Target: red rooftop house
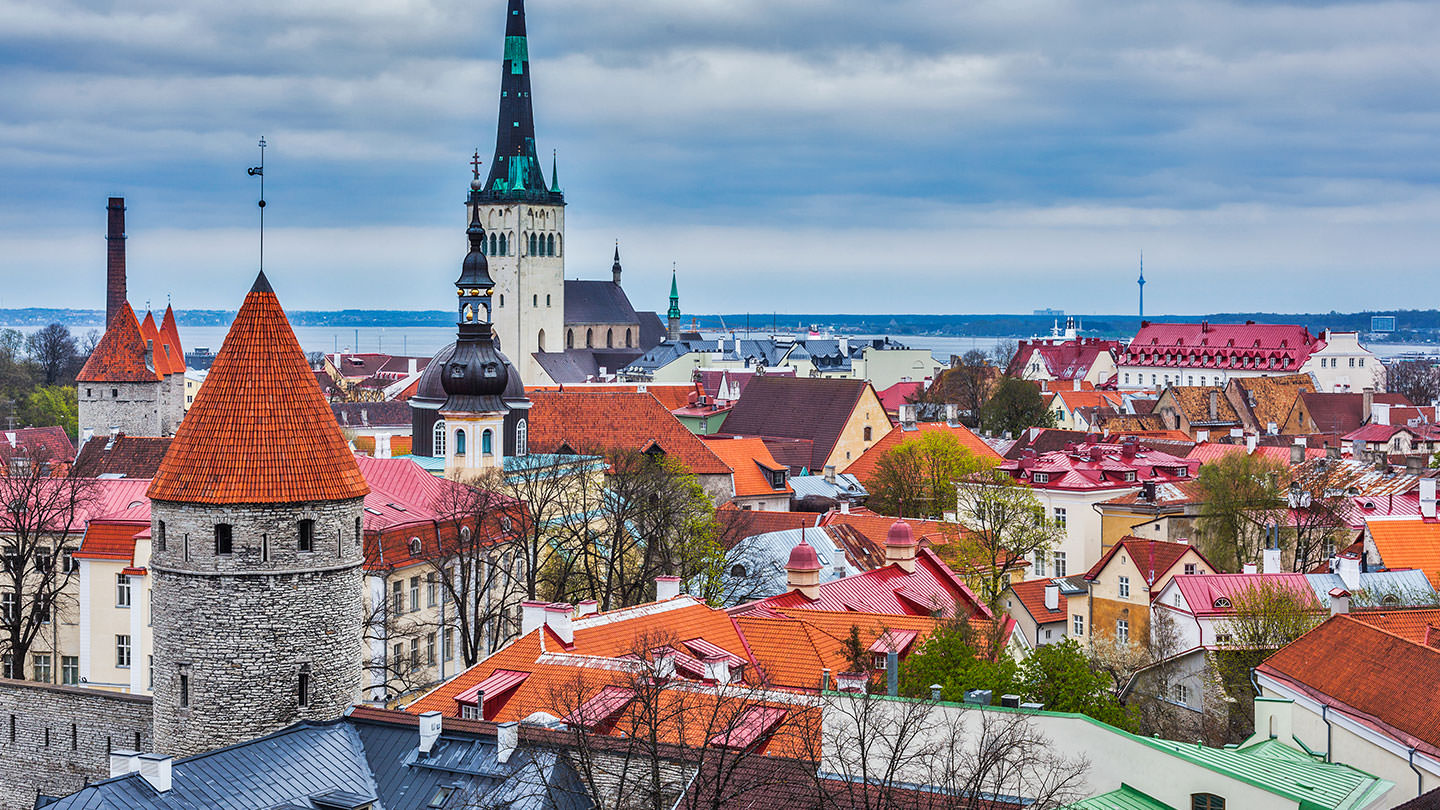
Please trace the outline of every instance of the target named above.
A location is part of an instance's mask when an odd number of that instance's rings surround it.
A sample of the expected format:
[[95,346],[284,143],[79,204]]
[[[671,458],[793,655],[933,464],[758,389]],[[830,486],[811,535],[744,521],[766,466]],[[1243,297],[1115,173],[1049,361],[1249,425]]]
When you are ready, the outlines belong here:
[[1223,386],[1230,378],[1286,375],[1310,370],[1308,363],[1313,353],[1325,344],[1299,325],[1260,324],[1250,321],[1240,324],[1180,323],[1155,323],[1144,321],[1118,362],[1119,388],[1124,389],[1167,387],[1171,385],[1200,386]]
[[1039,552],[1033,561],[1033,575],[1039,577],[1060,577],[1087,570],[1101,559],[1103,539],[1101,514],[1094,508],[1098,504],[1151,486],[1189,481],[1198,473],[1200,462],[1146,447],[1131,437],[1119,443],[1100,442],[1092,435],[1087,441],[1071,445],[1064,450],[1040,454],[1028,449],[1020,458],[1003,461],[998,468],[1033,489],[1047,516],[1065,531],[1063,539],[1050,553]]

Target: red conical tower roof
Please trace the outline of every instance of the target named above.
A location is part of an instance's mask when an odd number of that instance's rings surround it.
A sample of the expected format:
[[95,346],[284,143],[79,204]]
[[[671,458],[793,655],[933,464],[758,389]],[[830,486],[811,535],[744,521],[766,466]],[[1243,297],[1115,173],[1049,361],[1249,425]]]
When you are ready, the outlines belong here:
[[169,354],[168,358],[173,372],[184,373],[186,368],[182,346],[178,335],[178,331],[172,306],[167,305],[160,328],[161,338],[165,345],[169,347]]
[[77,382],[154,382],[160,379],[156,371],[145,364],[145,341],[139,324],[133,311],[127,303],[119,309],[77,377]]
[[292,503],[362,498],[369,490],[274,293],[262,271],[245,300],[190,410],[186,414],[147,493],[152,499],[190,503],[223,504]]
[[153,316],[153,312],[147,311],[145,318],[141,321],[140,328],[142,339],[152,347],[152,364],[156,373],[162,375],[167,375],[171,373],[170,363],[166,357],[163,348],[163,338]]

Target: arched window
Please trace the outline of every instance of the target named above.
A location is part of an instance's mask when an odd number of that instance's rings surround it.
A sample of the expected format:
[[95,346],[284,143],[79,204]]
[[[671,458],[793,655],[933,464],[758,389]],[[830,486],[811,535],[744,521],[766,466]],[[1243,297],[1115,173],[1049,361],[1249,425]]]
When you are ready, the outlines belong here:
[[553,257],[555,254],[555,238],[553,234],[547,237],[547,255]]
[[538,307],[538,294],[534,294],[532,297],[532,307]]
[[566,349],[574,349],[574,329],[569,329],[571,330],[567,330],[566,339]]
[[632,336],[632,330],[629,328],[627,328],[625,334],[625,347],[629,348],[633,347]]
[[499,255],[506,256],[510,255],[509,250],[507,234],[501,234],[499,240]]
[[498,306],[503,307],[505,302],[503,293],[498,296],[499,301],[498,302]]
[[528,455],[528,421],[523,417],[518,420],[516,427],[515,440],[515,456],[521,456]]
[[445,454],[446,442],[446,425],[444,420],[438,420],[434,426],[432,436],[432,457],[440,457]]
[[533,232],[529,234],[528,243],[529,255],[533,256],[537,255],[537,235]]
[[482,454],[488,456],[493,454],[493,432],[487,429],[482,432]]
[[538,351],[542,353],[546,351],[545,340],[545,332],[542,328],[538,333],[537,338]]
[[586,348],[594,348],[593,335],[593,329],[586,329]]
[[494,233],[491,233],[489,239],[489,255],[496,255],[498,248],[498,235]]
[[409,540],[409,553],[412,558],[419,558],[423,551],[423,545],[421,539],[418,537],[411,537]]
[[1214,794],[1204,793],[1192,794],[1191,810],[1225,810],[1225,799]]
[[455,433],[455,447],[454,454],[458,456],[466,455],[466,435],[464,429],[457,429]]
[[606,348],[613,348],[614,344],[613,335],[613,329],[607,329],[606,336]]

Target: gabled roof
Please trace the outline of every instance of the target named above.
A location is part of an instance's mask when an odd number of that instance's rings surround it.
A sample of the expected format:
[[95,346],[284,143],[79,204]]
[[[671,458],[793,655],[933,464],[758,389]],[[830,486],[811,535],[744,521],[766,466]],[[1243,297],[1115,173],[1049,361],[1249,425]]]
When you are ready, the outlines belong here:
[[64,428],[59,426],[46,426],[0,431],[0,459],[7,467],[12,458],[24,457],[44,463],[65,465],[75,458],[74,446]]
[[1011,584],[1009,588],[1026,611],[1038,624],[1065,622],[1068,618],[1068,601],[1062,588],[1058,598],[1057,608],[1053,611],[1047,608],[1045,602],[1045,592],[1051,581],[1047,579],[1034,579]]
[[1165,575],[1188,551],[1194,551],[1213,572],[1216,568],[1193,546],[1187,543],[1178,543],[1143,539],[1127,535],[1109,549],[1106,553],[1083,577],[1087,580],[1094,581],[1114,557],[1124,551],[1140,571],[1147,584],[1152,585]]
[[1434,685],[1440,682],[1440,650],[1384,631],[1348,614],[1331,618],[1270,656],[1256,671],[1297,686],[1311,698],[1319,700],[1408,745],[1417,745],[1433,757],[1440,753],[1440,692]]
[[81,559],[120,561],[133,564],[136,535],[148,531],[150,527],[148,522],[140,522],[131,520],[121,521],[99,519],[90,521],[86,528],[79,549],[74,552],[73,557]]
[[369,490],[272,289],[262,272],[246,298],[196,398],[181,424],[148,492],[152,499],[193,503],[293,503],[360,498]]
[[1283,425],[1298,396],[1316,389],[1315,381],[1309,373],[1262,377],[1239,377],[1230,379],[1228,385],[1234,388],[1246,412],[1250,428],[1264,432],[1269,424]]
[[1075,380],[1084,378],[1102,353],[1116,355],[1123,349],[1119,341],[1090,338],[1077,338],[1063,341],[1051,340],[1021,341],[1007,371],[1008,376],[1022,377],[1032,355],[1038,355],[1050,377],[1061,380]]
[[866,391],[873,390],[867,380],[765,376],[751,380],[725,422],[724,431],[729,434],[807,439],[813,441],[810,470],[821,470]]
[[[1171,404],[1181,412],[1193,428],[1229,426],[1240,426],[1242,422],[1240,416],[1228,398],[1224,388],[1219,386],[1172,386],[1163,392],[1156,407],[1156,413],[1161,412],[1164,407]],[[1213,394],[1216,409],[1213,419],[1209,411]]]
[[877,393],[883,408],[889,413],[898,413],[900,406],[909,402],[918,393],[924,391],[924,383],[917,381],[901,381],[894,384],[884,390]]
[[[953,425],[943,422],[917,422],[914,429],[895,426],[851,463],[844,471],[866,483],[872,478],[884,454],[908,439],[919,439],[926,433],[944,433],[955,437],[961,445],[979,458],[994,461],[1000,461],[1000,455],[968,428],[959,424]],[[727,421],[724,428],[729,431],[731,423]]]
[[402,401],[388,402],[359,402],[349,403],[337,402],[330,405],[336,421],[341,427],[350,428],[379,427],[409,427],[412,423],[412,413],[409,403]]
[[[1300,401],[1316,429],[1330,433],[1345,434],[1358,428],[1368,420],[1371,414],[1364,412],[1364,393],[1326,393],[1307,391],[1300,394]],[[1374,394],[1373,401],[1389,404],[1410,404],[1402,395]]]
[[1145,321],[1118,362],[1123,365],[1151,368],[1179,368],[1237,370],[1298,371],[1316,348],[1316,339],[1302,326],[1269,324],[1154,323]]
[[161,378],[157,370],[147,365],[145,359],[146,344],[134,312],[127,303],[118,310],[76,378],[77,382],[113,383],[124,382],[157,382]]
[[1417,518],[1379,519],[1366,521],[1366,528],[1385,566],[1392,569],[1409,568],[1423,570],[1433,586],[1440,587],[1440,522]]
[[788,467],[779,464],[772,456],[763,441],[758,438],[714,438],[706,441],[706,446],[733,469],[735,497],[773,496],[794,493],[788,481],[778,489],[772,486],[772,481],[769,474],[773,472],[788,472]]
[[1179,589],[1191,612],[1197,616],[1221,616],[1234,614],[1233,602],[1234,598],[1264,583],[1293,592],[1301,600],[1319,609],[1320,605],[1305,575],[1298,573],[1288,573],[1222,574],[1177,575],[1172,581]]
[[72,476],[85,478],[118,477],[137,479],[151,479],[155,476],[172,441],[171,437],[159,437],[129,436],[122,433],[112,436],[94,436],[82,446],[71,471]]
[[538,391],[530,394],[529,444],[531,452],[554,453],[567,446],[574,452],[614,449],[642,451],[655,446],[682,462],[696,475],[728,475],[732,470],[701,439],[687,429],[650,393],[583,391]]
[[1440,628],[1440,607],[1389,607],[1357,608],[1352,604],[1350,616],[1354,619],[1391,634],[1419,644],[1425,644],[1430,635],[1430,628]]
[[[604,324],[638,324],[639,318],[622,287],[612,281],[565,279],[564,284],[564,321],[567,325]],[[597,336],[597,344],[603,342],[603,336]],[[623,333],[619,336],[623,344]]]

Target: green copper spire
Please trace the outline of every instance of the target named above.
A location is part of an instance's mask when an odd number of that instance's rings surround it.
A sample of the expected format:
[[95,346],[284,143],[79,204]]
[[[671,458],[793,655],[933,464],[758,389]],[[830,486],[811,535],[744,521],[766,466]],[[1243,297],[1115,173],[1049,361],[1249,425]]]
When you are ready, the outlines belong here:
[[670,307],[666,318],[678,320],[681,316],[679,305],[678,286],[675,268],[672,265],[672,285],[670,293]]
[[550,191],[555,194],[560,194],[562,191],[558,182],[558,150],[552,150],[552,178]]

